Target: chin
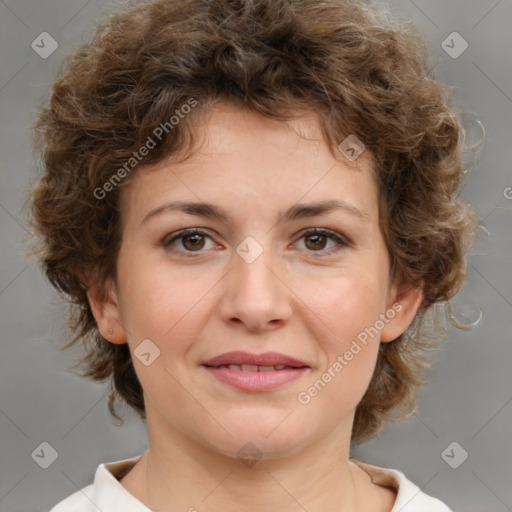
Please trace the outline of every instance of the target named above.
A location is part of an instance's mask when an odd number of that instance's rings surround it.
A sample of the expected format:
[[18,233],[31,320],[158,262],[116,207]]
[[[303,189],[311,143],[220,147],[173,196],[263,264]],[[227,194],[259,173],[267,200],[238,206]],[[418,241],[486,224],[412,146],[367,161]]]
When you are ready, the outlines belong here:
[[215,439],[205,439],[207,445],[215,451],[229,457],[237,458],[244,462],[244,460],[269,460],[282,458],[292,455],[314,441],[306,433],[297,428],[297,422],[282,421],[287,415],[281,413],[277,422],[273,416],[264,421],[260,419],[256,421],[247,420],[234,422],[222,422],[223,426],[231,435],[223,431],[223,434]]

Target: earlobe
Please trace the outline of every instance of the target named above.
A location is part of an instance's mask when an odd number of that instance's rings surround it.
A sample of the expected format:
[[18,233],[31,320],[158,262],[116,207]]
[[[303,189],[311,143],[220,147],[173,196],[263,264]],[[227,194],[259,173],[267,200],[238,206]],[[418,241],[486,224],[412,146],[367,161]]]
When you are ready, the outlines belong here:
[[122,324],[115,286],[110,282],[102,285],[89,285],[86,292],[93,315],[97,323],[98,329],[103,337],[110,342],[116,344],[122,344],[127,342],[126,334]]
[[390,342],[396,339],[407,330],[413,321],[421,305],[423,298],[422,287],[409,285],[407,287],[403,287],[396,295],[392,304],[388,308],[386,315],[389,319],[381,332],[381,342]]

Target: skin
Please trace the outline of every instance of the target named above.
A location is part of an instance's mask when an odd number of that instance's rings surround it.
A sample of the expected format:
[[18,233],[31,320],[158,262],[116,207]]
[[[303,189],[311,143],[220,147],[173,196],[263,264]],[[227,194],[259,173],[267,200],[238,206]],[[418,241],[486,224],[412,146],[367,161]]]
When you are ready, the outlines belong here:
[[[393,341],[410,325],[421,302],[421,291],[390,279],[390,261],[378,221],[378,188],[371,171],[372,159],[366,151],[353,163],[329,152],[313,113],[284,124],[228,105],[218,105],[197,129],[200,142],[190,159],[180,163],[169,161],[138,172],[123,193],[121,206],[122,236],[116,282],[90,287],[89,298],[101,334],[113,343],[128,343],[132,352],[147,338],[160,349],[160,354],[148,367],[133,356],[135,369],[144,391],[150,449],[120,483],[137,498],[153,510],[256,511],[275,509],[287,511],[391,511],[395,497],[393,490],[373,484],[368,474],[348,461],[354,411],[364,394],[374,370],[379,343]],[[297,358],[311,366],[303,376],[275,391],[245,392],[219,382],[201,366],[202,361],[235,349],[256,353],[275,351]],[[308,389],[350,346],[357,335],[398,302],[403,308],[306,406],[298,402],[297,394]],[[339,198],[364,213],[364,219],[343,209],[311,217],[279,222],[280,214],[291,206]],[[230,219],[218,220],[167,210],[144,220],[148,213],[166,203],[175,200],[212,203],[226,210]],[[238,245],[250,235],[264,251],[254,262],[248,263],[235,252]],[[250,441],[263,454],[260,461],[248,468],[236,455]],[[170,234],[196,226],[209,236],[176,240],[166,247]],[[327,228],[346,241],[346,246],[326,237],[300,234],[308,228]]]

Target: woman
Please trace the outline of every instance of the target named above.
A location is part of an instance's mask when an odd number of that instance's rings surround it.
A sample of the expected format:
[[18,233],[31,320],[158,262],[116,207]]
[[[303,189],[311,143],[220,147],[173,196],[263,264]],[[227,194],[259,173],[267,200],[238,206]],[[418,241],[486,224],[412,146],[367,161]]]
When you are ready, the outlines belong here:
[[268,510],[433,512],[450,510],[446,505],[422,492],[400,472],[350,460],[350,444],[372,438],[389,421],[410,412],[425,364],[421,353],[433,340],[420,329],[424,315],[435,304],[453,297],[464,281],[464,258],[476,221],[471,209],[456,198],[461,175],[459,124],[450,107],[446,88],[430,78],[423,39],[401,26],[392,26],[362,2],[286,0],[243,1],[161,0],[140,4],[101,23],[93,41],[77,49],[69,58],[37,123],[37,140],[45,171],[32,193],[34,225],[43,242],[40,257],[48,279],[74,303],[74,342],[85,343],[84,374],[97,380],[111,379],[114,397],[120,397],[148,421],[149,450],[138,457],[99,466],[93,484],[62,501],[51,512],[175,510]]

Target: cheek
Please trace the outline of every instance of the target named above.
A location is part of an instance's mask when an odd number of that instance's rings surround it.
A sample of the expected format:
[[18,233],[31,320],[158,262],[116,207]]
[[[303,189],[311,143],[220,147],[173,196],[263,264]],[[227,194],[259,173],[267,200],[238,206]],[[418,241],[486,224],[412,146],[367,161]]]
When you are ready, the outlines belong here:
[[339,345],[343,345],[356,337],[361,331],[374,325],[380,314],[384,312],[386,297],[386,280],[381,278],[376,268],[373,272],[370,265],[360,270],[343,273],[336,277],[329,276],[323,283],[318,281],[314,292],[311,291],[311,280],[305,279],[302,284],[300,294],[304,297],[304,301],[318,317],[331,334],[330,344],[335,348]]
[[347,282],[345,287],[341,287],[336,296],[323,297],[325,301],[321,316],[328,322],[329,330],[322,328],[322,322],[317,322],[317,331],[314,335],[320,348],[322,364],[315,372],[307,387],[303,388],[297,398],[300,404],[307,406],[313,416],[325,414],[328,410],[333,422],[339,423],[354,411],[367,389],[373,374],[380,343],[380,332],[374,328],[381,312],[381,301],[377,299],[370,286],[351,287]]
[[172,270],[170,266],[145,262],[142,258],[128,257],[119,259],[119,271],[124,277],[121,293],[123,300],[121,307],[121,317],[132,349],[145,338],[151,339],[164,353],[171,351],[175,353],[186,349],[201,328],[205,318],[210,310],[206,311],[210,303],[208,297],[215,285],[217,279],[204,273],[195,277],[192,270],[177,272]]
[[[315,389],[304,390],[312,400],[322,395],[317,404],[338,404],[337,414],[341,415],[355,407],[364,394],[372,376],[380,343],[379,319],[385,308],[386,288],[386,280],[381,278],[377,268],[370,272],[371,266],[367,266],[366,271],[348,273],[330,281],[322,288],[318,288],[319,293],[310,293],[306,301],[311,310],[316,314],[316,319],[311,315],[310,327],[315,326],[313,334],[319,345],[322,355],[322,365],[311,384]],[[306,395],[302,403],[309,399]]]

